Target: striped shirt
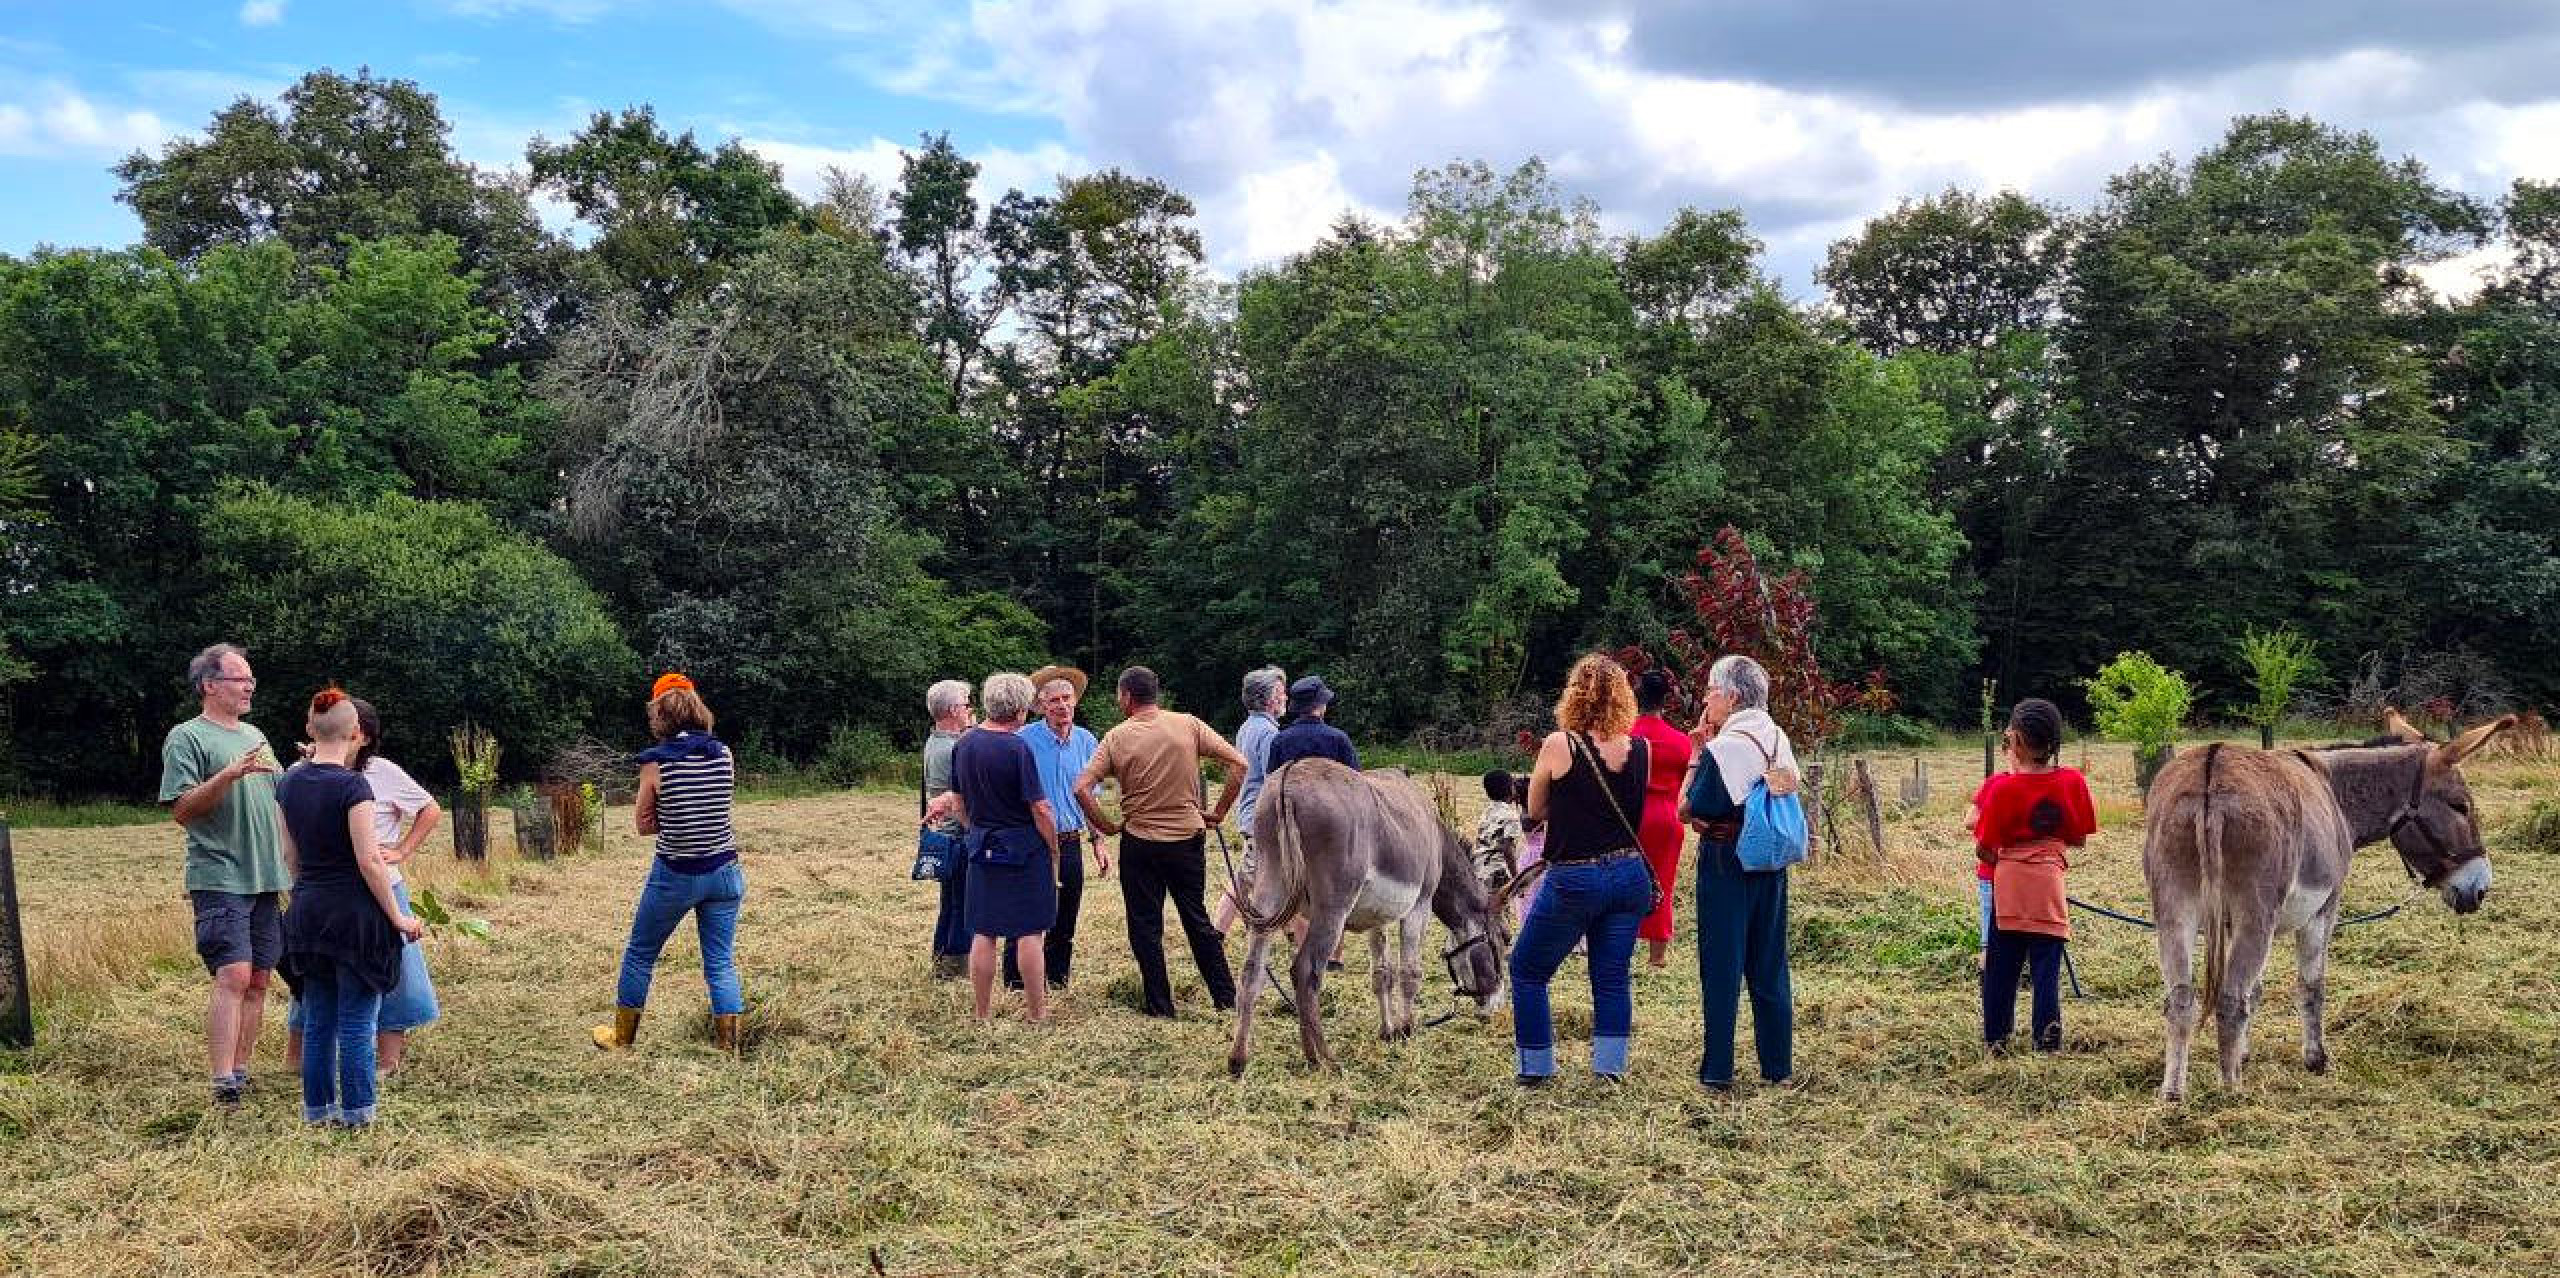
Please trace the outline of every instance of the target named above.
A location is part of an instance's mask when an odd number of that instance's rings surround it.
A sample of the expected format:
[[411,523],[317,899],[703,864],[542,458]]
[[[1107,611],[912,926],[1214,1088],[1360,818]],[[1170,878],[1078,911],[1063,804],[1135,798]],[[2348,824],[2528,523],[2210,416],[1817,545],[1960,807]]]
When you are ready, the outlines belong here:
[[[732,819],[734,760],[729,752],[712,741],[704,748],[685,750],[677,757],[662,757],[676,751],[655,750],[658,773],[656,855],[678,872],[700,874],[725,866],[736,858],[737,850]],[[697,733],[677,736],[667,745],[682,746]]]

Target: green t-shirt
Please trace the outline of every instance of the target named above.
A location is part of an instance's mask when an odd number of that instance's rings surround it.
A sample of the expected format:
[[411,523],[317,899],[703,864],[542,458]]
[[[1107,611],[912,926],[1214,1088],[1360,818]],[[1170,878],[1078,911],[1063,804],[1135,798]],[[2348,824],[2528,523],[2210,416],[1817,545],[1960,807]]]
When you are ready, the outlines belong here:
[[[291,886],[281,857],[274,773],[254,773],[238,779],[211,813],[186,828],[185,888],[190,891],[206,890],[248,895],[286,890]],[[171,728],[164,742],[160,802],[170,803],[267,740],[258,728],[245,722],[230,730],[199,716]]]

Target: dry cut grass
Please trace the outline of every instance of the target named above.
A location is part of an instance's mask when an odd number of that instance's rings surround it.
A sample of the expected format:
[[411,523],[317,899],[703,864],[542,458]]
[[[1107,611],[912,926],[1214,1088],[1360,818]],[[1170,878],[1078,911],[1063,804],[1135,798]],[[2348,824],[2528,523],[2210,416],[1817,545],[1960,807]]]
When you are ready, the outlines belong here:
[[[1692,1082],[1699,1037],[1693,960],[1639,974],[1635,1076],[1620,1090],[1573,1076],[1535,1094],[1512,1089],[1507,1023],[1462,1018],[1393,1047],[1375,1042],[1363,947],[1326,995],[1341,1073],[1304,1072],[1288,1024],[1265,1018],[1248,1078],[1230,1083],[1221,1068],[1228,1023],[1179,975],[1183,1020],[1140,1019],[1113,878],[1090,886],[1075,988],[1055,1026],[968,1026],[962,990],[924,978],[931,892],[904,880],[911,796],[861,793],[745,805],[750,899],[740,946],[751,1002],[749,1053],[733,1062],[709,1050],[691,938],[670,947],[636,1053],[608,1059],[584,1042],[601,1015],[646,852],[627,832],[584,858],[448,879],[438,890],[499,927],[496,942],[429,941],[448,1019],[420,1036],[377,1130],[351,1139],[301,1129],[277,1032],[260,1049],[261,1091],[242,1114],[208,1114],[197,1078],[203,975],[158,919],[176,897],[177,839],[168,829],[23,832],[18,843],[45,1000],[41,1046],[0,1071],[0,1268],[102,1274],[1853,1273],[2550,1273],[2559,1262],[2560,865],[2495,833],[2560,788],[2545,765],[2498,761],[2472,771],[2498,856],[2498,887],[2484,913],[2458,921],[2429,902],[2338,940],[2331,978],[2333,1073],[2302,1073],[2280,950],[2246,1092],[2218,1088],[2207,1044],[2186,1106],[2156,1104],[2160,997],[2147,933],[2092,921],[2072,946],[2087,996],[2067,1004],[2071,1052],[1991,1060],[1978,1047],[1967,853],[1952,825],[1968,791],[1966,751],[1948,751],[1929,807],[1891,826],[1887,860],[1819,863],[1793,883],[1801,1087],[1706,1097]],[[2101,747],[2092,761],[2110,825],[2073,874],[2079,895],[2141,908],[2130,761]],[[2349,886],[2350,910],[2389,903],[2403,892],[2392,856],[2368,852]],[[1567,1060],[1589,1034],[1580,966],[1557,986]],[[1425,997],[1450,997],[1435,961]]]

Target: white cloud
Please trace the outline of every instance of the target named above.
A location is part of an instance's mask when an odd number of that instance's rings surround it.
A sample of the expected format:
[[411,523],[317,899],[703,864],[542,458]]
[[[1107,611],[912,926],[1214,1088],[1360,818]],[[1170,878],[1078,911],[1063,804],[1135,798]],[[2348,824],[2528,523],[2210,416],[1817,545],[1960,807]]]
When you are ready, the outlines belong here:
[[0,154],[44,157],[78,155],[111,155],[154,146],[171,132],[156,115],[146,110],[102,106],[66,85],[44,85],[33,100],[0,101]]
[[239,20],[244,26],[259,27],[276,25],[283,20],[286,0],[245,0],[239,11]]

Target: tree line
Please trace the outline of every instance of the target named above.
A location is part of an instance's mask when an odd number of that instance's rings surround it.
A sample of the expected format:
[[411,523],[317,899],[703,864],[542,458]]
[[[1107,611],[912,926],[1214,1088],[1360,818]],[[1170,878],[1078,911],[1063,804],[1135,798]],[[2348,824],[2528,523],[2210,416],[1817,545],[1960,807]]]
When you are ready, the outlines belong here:
[[[115,169],[144,242],[0,258],[0,789],[127,794],[145,787],[188,653],[217,638],[251,646],[279,728],[307,689],[339,679],[431,743],[464,719],[495,728],[524,768],[583,735],[629,736],[645,668],[691,669],[754,758],[793,760],[915,736],[926,683],[1062,657],[1098,671],[1144,659],[1193,705],[1224,713],[1239,672],[1266,662],[1323,671],[1363,735],[1499,741],[1529,722],[1572,654],[1595,645],[1666,652],[1686,610],[1675,584],[1727,524],[1775,571],[1804,573],[1826,670],[1881,678],[1911,720],[1969,721],[1981,679],[2075,704],[2077,680],[2128,647],[2190,672],[2207,706],[2244,701],[2241,634],[2293,624],[2337,673],[2451,659],[2506,697],[2547,701],[2560,679],[2560,187],[2520,181],[2496,203],[2468,197],[2364,135],[2284,113],[2239,118],[2213,147],[2119,173],[2089,208],[1956,189],[1914,198],[1829,250],[1819,304],[1786,297],[1740,212],[1683,208],[1655,233],[1618,237],[1541,167],[1457,163],[1419,173],[1400,221],[1344,217],[1307,251],[1227,281],[1208,271],[1191,200],[1161,180],[1110,169],[980,203],[977,167],[943,136],[921,138],[890,189],[838,171],[811,201],[738,141],[708,146],[636,106],[528,146],[522,170],[491,173],[455,157],[435,97],[409,81],[320,71]],[[2504,255],[2476,295],[2448,303],[2417,269],[2489,243]],[[546,229],[535,201],[565,205],[575,232]]]

